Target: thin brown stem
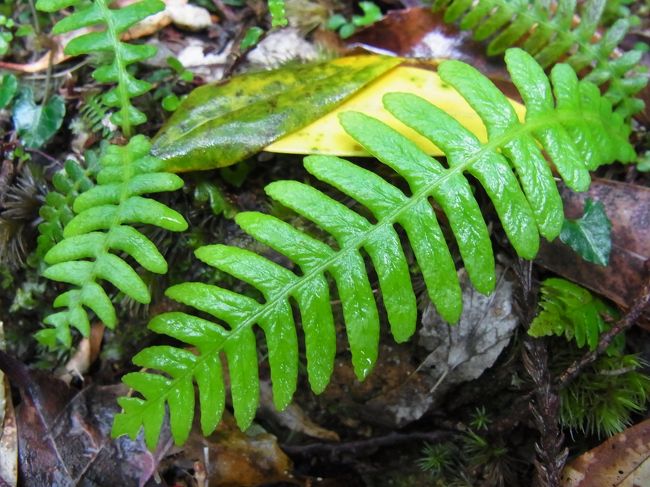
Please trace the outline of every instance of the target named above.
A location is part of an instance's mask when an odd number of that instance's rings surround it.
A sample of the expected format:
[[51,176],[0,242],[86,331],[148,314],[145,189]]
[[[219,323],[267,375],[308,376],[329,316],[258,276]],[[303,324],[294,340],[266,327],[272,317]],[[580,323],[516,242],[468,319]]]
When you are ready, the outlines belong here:
[[282,449],[290,456],[307,457],[311,458],[315,456],[325,456],[332,459],[336,459],[342,455],[355,456],[355,457],[368,455],[374,453],[377,448],[392,446],[415,441],[425,441],[433,443],[444,441],[454,434],[454,431],[442,430],[427,432],[397,433],[392,433],[382,436],[374,437],[366,439],[335,443],[330,443],[322,442],[303,445],[282,445]]
[[601,335],[596,349],[587,353],[582,357],[573,362],[557,379],[556,384],[558,389],[564,388],[572,381],[587,367],[595,362],[606,350],[610,345],[616,336],[628,329],[638,320],[650,304],[650,279],[647,279],[645,284],[629,310],[623,316],[611,329]]

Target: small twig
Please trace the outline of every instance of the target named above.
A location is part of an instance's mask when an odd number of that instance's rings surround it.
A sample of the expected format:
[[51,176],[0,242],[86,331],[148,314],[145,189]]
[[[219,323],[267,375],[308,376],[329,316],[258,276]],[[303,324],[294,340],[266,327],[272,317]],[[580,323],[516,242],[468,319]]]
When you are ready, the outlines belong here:
[[34,31],[37,36],[40,34],[40,28],[38,19],[38,15],[36,10],[34,0],[29,0],[29,6],[31,11],[33,23]]
[[54,163],[58,164],[59,162],[57,159],[38,149],[34,148],[25,148],[25,151],[29,153],[34,153],[39,155],[51,162]]
[[595,362],[606,350],[617,335],[630,328],[635,323],[650,304],[650,279],[648,279],[642,289],[632,306],[624,316],[609,330],[601,335],[598,345],[595,350],[588,352],[581,358],[573,362],[557,379],[556,384],[558,389],[564,388],[580,374],[582,370]]
[[[91,59],[87,58],[71,67],[64,70],[49,74],[32,74],[24,76],[22,79],[31,80],[45,80],[49,78],[51,79],[63,77],[77,70],[86,65],[91,63]],[[0,63],[0,68],[2,68],[4,64]]]
[[429,432],[396,433],[360,440],[337,443],[327,443],[323,442],[304,445],[282,445],[282,448],[288,455],[296,457],[312,457],[316,455],[326,456],[333,459],[344,454],[358,456],[371,455],[377,448],[396,445],[416,441],[441,442],[456,433],[450,430],[440,430]]

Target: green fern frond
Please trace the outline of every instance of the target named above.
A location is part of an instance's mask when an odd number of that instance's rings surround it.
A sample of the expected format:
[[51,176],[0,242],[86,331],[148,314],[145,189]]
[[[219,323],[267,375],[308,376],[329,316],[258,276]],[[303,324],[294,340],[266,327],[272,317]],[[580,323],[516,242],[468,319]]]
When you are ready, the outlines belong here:
[[551,336],[549,335],[564,336],[569,341],[574,340],[579,347],[588,346],[590,350],[595,350],[601,333],[610,328],[603,317],[615,318],[617,314],[616,310],[594,296],[587,290],[566,280],[558,278],[549,278],[542,283],[541,288],[540,312],[533,321],[528,332],[532,337]]
[[143,136],[137,135],[124,147],[110,145],[100,159],[101,169],[97,176],[97,186],[82,193],[75,199],[73,208],[76,215],[65,227],[63,233],[64,239],[49,250],[43,259],[50,265],[42,274],[49,279],[70,284],[77,287],[60,295],[54,302],[54,307],[63,307],[67,309],[48,316],[43,322],[54,327],[39,331],[37,337],[42,343],[53,346],[58,342],[66,346],[71,344],[70,326],[76,327],[85,337],[89,332],[89,319],[86,308],[91,309],[107,327],[112,328],[116,325],[116,312],[106,292],[96,281],[101,280],[108,281],[125,294],[142,303],[149,303],[150,296],[146,285],[131,266],[116,253],[124,252],[149,271],[162,274],[167,272],[167,263],[150,240],[128,224],[148,224],[172,231],[184,231],[188,225],[180,214],[161,203],[140,195],[177,190],[184,184],[178,176],[164,172],[163,162],[149,154],[151,143]]
[[128,66],[153,56],[157,50],[153,45],[133,45],[120,41],[120,36],[136,23],[164,9],[164,3],[159,0],[142,0],[124,7],[116,9],[110,8],[110,2],[106,0],[95,0],[89,4],[81,0],[37,0],[36,7],[41,11],[52,12],[74,6],[75,12],[61,20],[54,26],[52,33],[56,35],[87,27],[102,26],[103,30],[90,32],[75,38],[66,45],[65,53],[72,56],[85,54],[102,53],[111,57],[111,63],[96,68],[92,76],[101,83],[114,83],[118,85],[103,95],[103,103],[118,110],[110,118],[114,124],[121,127],[124,134],[128,139],[131,135],[132,127],[144,123],[147,117],[131,104],[131,99],[148,92],[152,84],[136,78],[127,70]]
[[95,94],[86,98],[82,107],[79,112],[85,126],[88,131],[99,135],[105,139],[108,139],[112,131],[109,124],[105,123],[106,120],[109,114],[110,108],[103,103],[102,95]]
[[[585,79],[599,85],[607,85],[605,95],[620,114],[626,118],[642,110],[644,106],[643,101],[634,97],[648,82],[647,73],[637,68],[643,54],[640,50],[631,50],[619,56],[614,52],[630,28],[630,19],[620,18],[597,40],[593,40],[608,0],[586,0],[578,13],[576,9],[576,0],[559,0],[555,2],[531,2],[527,0],[480,0],[476,3],[469,0],[436,0],[433,4],[433,11],[444,11],[444,20],[449,23],[458,22],[461,29],[473,31],[474,40],[491,39],[487,47],[488,55],[502,54],[509,46],[520,45],[528,52],[545,68],[563,59],[578,72],[588,71]],[[581,21],[577,26],[572,27],[574,16],[579,13]]]
[[39,235],[37,239],[37,246],[36,253],[37,257],[42,259],[49,250],[57,243],[63,240],[63,229],[74,216],[73,205],[78,195],[90,189],[95,185],[94,180],[98,170],[96,156],[89,151],[86,155],[86,168],[82,167],[79,163],[71,159],[66,161],[63,168],[53,176],[52,181],[54,189],[46,195],[44,205],[39,209],[39,214],[43,221],[38,227]]
[[447,321],[457,321],[462,310],[461,292],[456,269],[430,200],[436,201],[449,223],[473,285],[484,294],[495,288],[494,260],[488,230],[465,173],[480,182],[492,201],[508,237],[519,255],[530,260],[538,250],[539,234],[551,239],[559,234],[563,219],[562,202],[542,150],[548,154],[568,186],[583,191],[590,185],[588,169],[615,160],[630,161],[635,155],[626,138],[630,129],[593,84],[579,80],[569,65],[557,65],[552,72],[555,100],[547,77],[533,58],[518,48],[506,52],[507,67],[527,106],[526,122],[521,123],[504,95],[489,80],[469,65],[456,61],[443,62],[438,69],[442,79],[466,98],[486,124],[489,140],[485,145],[460,123],[424,99],[405,93],[386,94],[383,104],[392,115],[433,142],[447,154],[447,168],[418,148],[415,144],[380,121],[357,112],[341,114],[342,127],[370,153],[401,176],[411,189],[407,194],[374,173],[345,160],[328,156],[309,156],[304,165],[311,174],[364,206],[376,218],[374,223],[311,186],[293,181],[274,182],[265,188],[269,197],[318,225],[338,243],[334,248],[274,217],[256,212],[239,213],[235,219],[245,232],[295,263],[302,272],[296,273],[250,251],[222,245],[200,247],[195,253],[201,261],[258,289],[264,297],[264,303],[217,286],[200,283],[184,283],[167,289],[168,297],[204,313],[209,319],[178,311],[155,316],[148,327],[196,348],[196,353],[168,346],[151,347],[134,356],[135,365],[160,371],[166,375],[141,372],[127,374],[123,381],[143,396],[119,399],[124,412],[116,416],[112,434],[136,436],[143,425],[148,446],[154,448],[168,404],[172,435],[178,444],[187,439],[194,412],[194,382],[198,385],[202,431],[208,435],[219,421],[226,401],[221,356],[228,362],[233,409],[240,428],[246,428],[254,417],[258,402],[258,363],[254,325],[260,326],[266,338],[275,406],[281,409],[289,403],[296,387],[298,368],[298,341],[292,308],[299,310],[305,341],[308,377],[315,393],[324,390],[332,373],[335,351],[335,329],[327,275],[333,277],[341,303],[354,369],[360,380],[368,376],[378,354],[379,315],[362,250],[374,265],[392,334],[401,343],[414,333],[418,313],[409,270],[396,225],[404,229],[436,309]]

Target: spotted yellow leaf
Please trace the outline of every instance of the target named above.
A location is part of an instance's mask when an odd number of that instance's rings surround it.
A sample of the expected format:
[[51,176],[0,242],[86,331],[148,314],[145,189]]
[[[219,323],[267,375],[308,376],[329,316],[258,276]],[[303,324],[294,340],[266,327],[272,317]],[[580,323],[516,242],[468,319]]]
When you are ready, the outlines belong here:
[[[268,152],[299,154],[322,154],[344,156],[368,156],[363,148],[344,131],[339,122],[338,115],[346,111],[358,111],[379,119],[409,138],[429,154],[434,155],[442,155],[440,149],[426,139],[391,116],[382,105],[382,98],[384,94],[392,92],[405,92],[417,95],[431,102],[455,118],[463,125],[470,130],[483,142],[487,142],[487,137],[485,127],[476,113],[459,93],[443,83],[436,71],[434,63],[420,63],[416,65],[400,65],[388,71],[361,89],[332,111],[306,126],[279,139],[265,148]],[[524,119],[525,107],[519,103],[509,99],[520,119]]]

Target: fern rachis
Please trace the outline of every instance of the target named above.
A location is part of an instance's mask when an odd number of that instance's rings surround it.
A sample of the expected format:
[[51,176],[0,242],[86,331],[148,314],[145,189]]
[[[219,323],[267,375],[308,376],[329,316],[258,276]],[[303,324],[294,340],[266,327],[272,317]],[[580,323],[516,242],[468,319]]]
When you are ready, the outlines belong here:
[[194,410],[193,381],[198,384],[202,429],[207,435],[217,425],[226,400],[220,355],[223,351],[229,364],[232,399],[238,424],[245,428],[253,419],[258,399],[257,353],[252,325],[257,324],[265,331],[275,403],[279,409],[287,405],[296,387],[298,354],[297,337],[290,299],[298,305],[305,334],[308,374],[313,390],[322,392],[331,375],[335,350],[335,332],[326,273],[334,279],[341,302],[355,371],[361,380],[368,374],[376,358],[379,335],[378,310],[360,250],[364,249],[375,267],[393,336],[399,341],[407,340],[415,330],[417,314],[410,275],[395,225],[404,228],[432,299],[442,317],[455,322],[461,311],[461,295],[455,266],[428,198],[433,198],[441,207],[450,223],[471,281],[481,292],[490,292],[494,285],[494,260],[486,224],[464,173],[470,172],[486,190],[517,253],[529,259],[537,252],[539,233],[550,239],[558,235],[563,217],[560,198],[538,144],[542,145],[569,186],[582,191],[589,185],[588,167],[634,157],[626,138],[629,129],[590,83],[580,82],[568,66],[557,66],[552,73],[556,101],[541,67],[520,49],[507,53],[508,68],[528,107],[527,121],[521,124],[502,94],[473,68],[452,60],[440,65],[440,76],[459,91],[477,111],[488,128],[489,143],[483,144],[442,110],[411,94],[388,94],[384,99],[389,112],[439,146],[447,154],[448,168],[426,155],[413,143],[378,121],[359,113],[345,113],[340,119],[346,131],[369,152],[405,179],[410,188],[410,196],[372,172],[335,157],[309,156],[304,165],[312,175],[358,201],[375,215],[376,224],[310,186],[293,181],[272,182],[266,190],[270,197],[317,224],[338,242],[337,250],[273,217],[253,212],[240,213],[235,219],[246,233],[292,260],[303,271],[299,275],[251,251],[215,244],[196,250],[198,259],[257,288],[264,295],[264,304],[215,285],[188,283],[173,286],[166,292],[170,298],[208,314],[228,327],[180,311],[155,316],[149,327],[197,348],[197,354],[169,346],[147,348],[133,359],[138,366],[162,371],[166,376],[140,372],[125,375],[124,381],[144,396],[120,399],[124,412],[116,417],[113,433],[135,436],[143,425],[148,446],[154,447],[167,403],[170,409],[172,433],[177,442],[183,442],[189,432]]

